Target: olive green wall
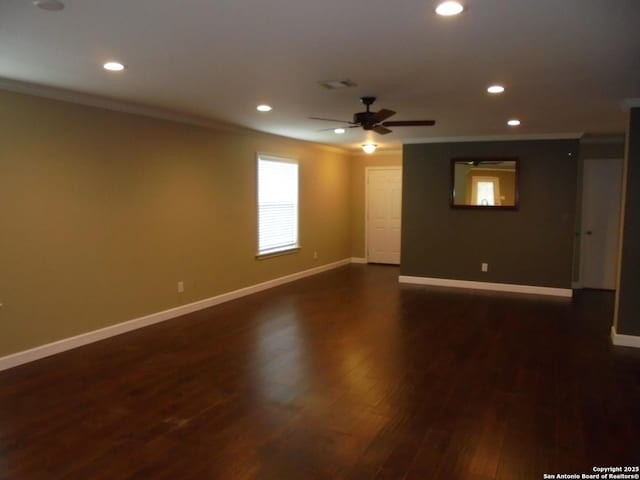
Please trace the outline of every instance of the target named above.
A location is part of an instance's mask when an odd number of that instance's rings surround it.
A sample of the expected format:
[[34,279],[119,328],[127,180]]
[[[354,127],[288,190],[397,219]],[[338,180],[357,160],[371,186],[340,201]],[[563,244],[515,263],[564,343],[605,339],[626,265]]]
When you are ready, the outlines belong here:
[[[0,356],[8,354],[350,257],[351,156],[341,150],[250,131],[221,131],[0,91],[0,229]],[[293,157],[300,160],[300,239],[303,249],[298,253],[256,261],[256,189],[255,156],[258,151]],[[185,293],[177,294],[176,282],[185,281]],[[313,251],[318,251],[319,260],[313,260]]]
[[392,152],[379,151],[372,154],[356,154],[352,155],[351,166],[351,245],[352,257],[362,258],[366,256],[365,249],[365,175],[367,167],[402,166],[402,151]]
[[632,108],[630,112],[626,147],[623,210],[622,250],[620,258],[619,286],[616,299],[616,317],[614,321],[617,334],[640,336],[640,193],[640,108]]
[[[403,153],[349,154],[343,150],[241,129],[216,130],[0,91],[0,218],[3,227],[0,237],[0,357],[5,355],[346,258],[365,256],[365,171],[368,166],[403,165]],[[570,264],[576,195],[576,162],[566,154],[577,149],[575,141],[507,142],[405,145],[404,166],[402,274],[561,287],[570,286]],[[256,260],[256,216],[255,153],[259,151],[300,159],[301,252],[260,261]],[[449,208],[450,157],[473,156],[518,156],[522,162],[521,207],[518,212],[482,212],[454,211]],[[599,144],[581,152],[580,158],[619,154],[619,148]],[[176,282],[185,281],[186,292],[177,294]],[[489,262],[490,272],[481,274],[479,263]]]
[[[573,140],[551,141],[477,142],[405,145],[403,159],[403,202],[401,275],[505,283],[562,288],[571,288],[576,192],[578,142]],[[519,157],[519,210],[513,211],[463,210],[450,208],[451,160],[455,157]],[[483,274],[479,268],[482,262],[489,262],[489,271]]]

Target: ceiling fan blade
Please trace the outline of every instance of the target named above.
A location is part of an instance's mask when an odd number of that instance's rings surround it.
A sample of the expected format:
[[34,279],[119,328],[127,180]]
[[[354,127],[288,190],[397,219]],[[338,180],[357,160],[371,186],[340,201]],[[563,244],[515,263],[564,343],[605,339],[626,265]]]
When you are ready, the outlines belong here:
[[411,120],[409,121],[390,121],[381,123],[384,126],[433,126],[436,122],[433,120]]
[[373,114],[372,118],[373,118],[376,123],[379,123],[396,114],[396,112],[391,110],[385,109],[381,109],[381,110]]
[[387,134],[392,132],[391,130],[383,126],[379,125],[378,125],[373,128],[373,129],[376,133],[383,134],[381,135]]
[[344,120],[332,119],[328,118],[316,117],[308,117],[309,119],[325,121],[339,122],[342,123],[352,123],[352,122]]

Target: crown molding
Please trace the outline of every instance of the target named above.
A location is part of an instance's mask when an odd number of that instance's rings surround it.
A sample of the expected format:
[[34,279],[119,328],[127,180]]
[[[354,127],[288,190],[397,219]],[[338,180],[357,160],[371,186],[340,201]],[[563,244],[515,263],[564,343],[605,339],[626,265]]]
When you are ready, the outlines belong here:
[[92,107],[149,117],[208,128],[237,132],[250,130],[249,129],[220,122],[194,115],[179,113],[173,111],[100,96],[32,83],[13,80],[0,77],[0,89],[71,103]]
[[640,108],[640,98],[630,98],[624,100],[623,105],[625,109],[625,110],[629,110],[632,108]]
[[29,95],[86,106],[141,116],[216,130],[236,133],[249,132],[257,134],[286,138],[314,145],[321,149],[335,153],[347,154],[351,153],[347,148],[294,138],[225,123],[199,116],[176,112],[156,107],[152,107],[125,101],[43,85],[9,79],[0,77],[0,89],[16,93]]
[[543,140],[561,140],[580,139],[585,134],[582,132],[572,132],[568,133],[538,134],[504,135],[468,136],[435,137],[412,139],[405,140],[402,144],[444,143],[475,142],[510,141]]
[[354,148],[353,154],[359,156],[368,157],[372,157],[390,155],[402,155],[402,148],[388,148],[390,149],[378,148],[373,154],[368,154],[363,151],[361,147],[357,148]]
[[403,151],[401,147],[400,148],[380,149],[379,153],[382,155],[402,155]]
[[[233,132],[252,132],[260,134],[278,136],[316,145],[321,148],[338,153],[353,153],[358,151],[361,147],[353,147],[324,144],[252,129],[245,127],[228,124],[203,117],[134,103],[70,90],[0,77],[0,89],[18,93],[30,95],[97,108],[142,116],[222,131]],[[579,131],[570,133],[542,134],[461,136],[420,138],[404,140],[401,145],[429,143],[482,142],[500,141],[555,140],[580,139],[585,134]],[[625,101],[626,108],[633,108],[640,105],[640,99],[630,99]],[[401,149],[394,148],[387,150],[380,148],[378,154],[391,154],[402,153]]]
[[586,136],[580,139],[580,144],[605,144],[618,143],[625,144],[625,137],[624,133],[619,135],[597,136],[590,137]]

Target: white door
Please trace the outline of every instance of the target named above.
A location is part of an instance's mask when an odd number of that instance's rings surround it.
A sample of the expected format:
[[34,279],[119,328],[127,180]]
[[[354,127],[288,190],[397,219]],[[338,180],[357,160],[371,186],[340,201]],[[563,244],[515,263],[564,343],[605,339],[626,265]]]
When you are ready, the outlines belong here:
[[375,168],[367,168],[367,197],[366,201],[367,223],[367,260],[371,263],[400,264],[401,222],[402,167],[383,167]]
[[617,269],[617,259],[620,216],[623,161],[619,159],[594,160],[586,159],[584,163],[580,269],[580,285],[585,288],[608,289],[615,289]]

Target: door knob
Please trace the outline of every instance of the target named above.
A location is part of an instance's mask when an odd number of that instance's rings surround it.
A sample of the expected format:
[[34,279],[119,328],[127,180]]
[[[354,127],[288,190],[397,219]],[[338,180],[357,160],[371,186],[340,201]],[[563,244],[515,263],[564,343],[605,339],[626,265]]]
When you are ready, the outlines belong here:
[[587,235],[592,235],[592,231],[590,230],[588,230],[584,233]]

